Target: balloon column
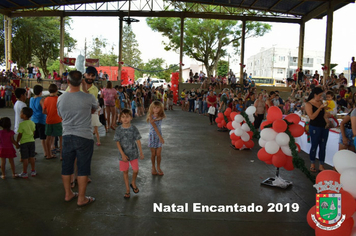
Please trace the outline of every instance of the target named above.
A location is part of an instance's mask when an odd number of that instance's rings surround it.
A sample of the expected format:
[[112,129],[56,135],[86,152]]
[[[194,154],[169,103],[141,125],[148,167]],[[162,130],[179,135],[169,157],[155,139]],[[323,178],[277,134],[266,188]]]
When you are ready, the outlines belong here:
[[[245,149],[250,149],[254,147],[254,143],[252,139],[253,135],[253,133],[250,128],[245,119],[240,113],[235,112],[231,112],[231,108],[227,108],[225,112],[225,115],[230,118],[230,119],[226,126],[230,131],[230,135],[231,143],[235,148],[240,150]],[[254,106],[250,106],[245,111],[251,123],[255,122],[254,121],[254,117],[253,115],[256,111],[256,108]],[[217,120],[220,117],[218,116]],[[223,113],[218,113],[221,114]],[[219,122],[218,125],[219,127]]]
[[231,112],[231,108],[227,108],[224,113],[220,112],[219,114],[218,112],[217,118],[215,119],[216,125],[217,123],[218,128],[227,128],[227,123],[228,123],[233,119],[230,116]]
[[[323,171],[317,175],[315,187],[318,191],[317,197],[323,197],[324,199],[320,201],[316,201],[316,205],[311,208],[307,214],[307,222],[315,230],[315,234],[319,236],[339,235],[348,236],[356,236],[356,216],[355,212],[356,204],[355,200],[356,196],[356,154],[348,150],[341,150],[336,153],[333,158],[333,162],[337,171],[327,170]],[[341,207],[337,204],[333,204],[335,208],[329,204],[329,208],[325,208],[322,203],[324,200],[330,203],[329,197],[337,196],[337,193],[341,195],[340,199]],[[334,216],[329,218],[325,217],[325,214],[327,215]]]
[[121,73],[121,84],[122,86],[126,86],[130,84],[128,77],[128,72],[124,70],[122,70]]
[[178,72],[174,72],[173,74],[172,72],[171,83],[171,89],[173,92],[173,102],[176,104],[178,100],[178,94],[179,78],[179,74]]
[[259,145],[262,147],[259,151],[257,155],[259,159],[267,164],[272,164],[278,168],[283,167],[289,171],[294,169],[292,153],[291,147],[296,148],[297,151],[300,152],[300,147],[296,142],[294,146],[290,144],[291,138],[288,134],[289,132],[292,137],[297,137],[301,136],[304,132],[304,128],[299,124],[300,118],[297,114],[290,114],[285,117],[285,119],[282,119],[283,115],[281,111],[278,107],[274,106],[268,109],[267,121],[266,121],[261,124],[261,137],[259,140]]

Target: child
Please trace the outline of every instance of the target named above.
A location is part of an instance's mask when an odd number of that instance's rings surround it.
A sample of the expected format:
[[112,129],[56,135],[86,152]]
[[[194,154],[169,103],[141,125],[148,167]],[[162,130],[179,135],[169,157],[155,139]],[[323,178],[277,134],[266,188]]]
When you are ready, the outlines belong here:
[[137,98],[135,94],[134,97],[131,103],[132,115],[134,119],[135,117],[137,105]]
[[333,128],[334,126],[333,122],[334,118],[333,118],[337,111],[336,108],[336,104],[334,100],[334,93],[331,91],[327,91],[326,94],[326,101],[327,105],[325,108],[325,114],[324,118],[326,122],[326,128]]
[[19,125],[18,131],[17,142],[18,143],[20,143],[20,149],[21,157],[23,161],[23,170],[21,174],[19,174],[19,177],[24,178],[28,178],[27,170],[28,164],[29,161],[31,165],[31,177],[35,177],[37,174],[35,170],[35,161],[34,157],[35,153],[35,142],[34,138],[35,124],[34,122],[30,120],[31,117],[33,113],[32,109],[27,107],[24,107],[21,111],[20,115],[23,120]]
[[46,139],[45,130],[46,120],[46,116],[43,112],[42,106],[44,101],[44,99],[42,96],[43,87],[40,85],[35,85],[33,89],[35,96],[30,99],[30,107],[33,111],[33,115],[31,119],[35,124],[36,129],[35,132],[34,138],[40,138],[44,153],[44,157],[49,157],[49,153],[46,152],[46,145],[45,141]]
[[92,115],[92,120],[91,124],[94,129],[93,128],[94,136],[95,134],[97,140],[96,144],[97,146],[101,146],[100,137],[99,133],[98,128],[99,127],[102,125],[99,119],[99,114],[101,110],[101,108],[99,105],[98,108]]
[[19,146],[14,139],[14,131],[11,130],[11,122],[10,118],[6,117],[4,117],[0,119],[0,125],[3,129],[4,130],[0,130],[0,147],[1,169],[2,173],[1,178],[5,180],[5,170],[6,158],[8,158],[11,167],[12,173],[13,178],[19,177],[18,176],[15,172],[14,158],[16,157],[16,152],[13,146],[14,145],[18,148],[20,147]]
[[[140,159],[144,159],[140,140],[141,136],[137,128],[133,125],[131,125],[132,115],[131,111],[128,109],[123,109],[119,115],[119,119],[122,125],[117,127],[115,132],[114,141],[116,141],[119,151],[120,165],[120,169],[123,173],[125,183],[126,187],[126,191],[124,197],[126,199],[130,198],[130,187],[132,188],[134,193],[137,194],[139,190],[136,185],[136,178],[138,174],[138,158],[140,155]],[[129,186],[129,178],[128,174],[129,166],[129,162],[133,170],[132,180]]]
[[168,110],[173,110],[173,91],[170,91],[168,94]]
[[243,103],[243,99],[241,98],[238,99],[238,104],[236,106],[237,111],[241,112],[245,110],[245,104]]
[[20,116],[21,110],[25,107],[27,107],[26,102],[25,104],[26,98],[26,90],[23,88],[17,88],[15,91],[15,95],[17,99],[17,101],[14,106],[15,116],[14,132],[17,133],[19,125],[19,123],[23,121]]
[[46,153],[49,155],[45,158],[47,159],[51,159],[56,158],[55,151],[51,151],[51,145],[53,144],[55,135],[60,137],[60,154],[61,158],[60,158],[62,161],[62,119],[58,116],[57,107],[57,102],[58,98],[57,93],[58,89],[56,85],[55,84],[51,84],[48,89],[50,93],[50,95],[44,100],[43,107],[43,114],[47,114],[46,123],[45,133],[47,137],[46,140]]
[[[158,101],[155,101],[150,105],[149,110],[147,116],[147,120],[150,124],[149,137],[148,146],[151,150],[152,173],[152,175],[157,175],[157,174],[161,176],[164,175],[164,174],[160,167],[161,159],[162,144],[164,144],[164,140],[161,133],[161,127],[162,119],[166,117],[165,113],[164,112],[164,108],[162,103]],[[157,156],[157,168],[156,170],[155,162]]]
[[168,92],[166,91],[165,90],[163,98],[164,100],[164,110],[167,110],[168,98]]

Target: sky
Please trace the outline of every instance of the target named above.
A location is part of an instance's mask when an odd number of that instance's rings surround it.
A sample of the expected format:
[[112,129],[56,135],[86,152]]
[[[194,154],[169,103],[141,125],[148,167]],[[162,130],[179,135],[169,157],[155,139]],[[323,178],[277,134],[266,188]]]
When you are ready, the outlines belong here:
[[[88,45],[93,37],[98,37],[105,38],[109,44],[108,52],[113,44],[118,54],[119,30],[119,21],[117,17],[72,17],[71,29],[66,29],[77,42],[76,49],[68,55],[76,58],[79,53],[84,53],[84,43],[86,38]],[[356,4],[348,4],[347,6],[334,12],[331,63],[337,63],[336,71],[339,73],[346,67],[348,67],[352,56],[356,55],[355,48],[353,45],[356,38],[356,28],[352,26],[352,17],[356,11]],[[299,44],[299,24],[277,23],[268,23],[272,25],[272,30],[263,36],[258,38],[252,38],[246,39],[245,54],[245,61],[249,57],[259,52],[261,48],[279,47],[286,48],[297,48]],[[143,62],[148,62],[148,60],[159,57],[165,59],[167,64],[179,64],[179,54],[171,51],[165,51],[162,41],[168,41],[160,33],[154,32],[147,26],[145,18],[135,18],[140,20],[140,22],[131,24],[132,29],[136,36],[141,53]],[[320,20],[311,20],[305,24],[305,32],[304,51],[310,50],[325,51],[326,17]],[[230,60],[233,62],[232,67],[236,67],[236,72],[241,56],[234,54],[232,50]],[[184,57],[183,62],[187,66],[198,63],[189,57]]]

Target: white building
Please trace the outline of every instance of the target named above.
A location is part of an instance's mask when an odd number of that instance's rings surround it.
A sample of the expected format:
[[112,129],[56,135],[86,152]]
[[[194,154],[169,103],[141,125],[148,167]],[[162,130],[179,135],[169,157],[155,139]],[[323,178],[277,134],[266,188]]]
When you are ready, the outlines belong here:
[[[260,52],[253,56],[249,57],[246,61],[246,66],[245,68],[248,75],[252,72],[252,77],[271,77],[278,80],[282,80],[286,78],[292,78],[292,75],[295,73],[298,66],[298,48],[293,49],[281,48],[273,47],[268,49],[261,48]],[[324,51],[304,51],[303,65],[302,69],[306,75],[309,70],[309,74],[313,75],[316,69],[320,75],[322,71],[322,65],[321,65],[324,61]]]

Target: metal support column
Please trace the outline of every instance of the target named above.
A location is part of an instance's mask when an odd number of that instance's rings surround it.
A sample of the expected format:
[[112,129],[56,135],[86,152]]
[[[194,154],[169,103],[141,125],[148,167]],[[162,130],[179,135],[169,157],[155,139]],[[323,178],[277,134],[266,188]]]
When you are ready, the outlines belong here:
[[12,36],[12,19],[9,17],[5,15],[4,16],[4,30],[5,36],[4,34],[5,44],[5,54],[6,70],[11,70],[12,51],[12,46],[11,42]]
[[330,4],[327,11],[327,18],[326,37],[325,51],[324,62],[324,67],[326,67],[323,72],[324,79],[324,83],[329,75],[330,75],[331,54],[332,41],[332,37],[333,19],[333,8]]
[[60,16],[60,63],[61,61],[60,66],[59,75],[61,76],[64,72],[64,66],[63,62],[64,58],[64,45],[65,27],[65,20],[63,16]]
[[184,36],[184,17],[182,17],[181,20],[180,37],[180,58],[179,75],[179,81],[181,82],[185,81],[183,79],[182,71],[183,55]]
[[300,23],[300,31],[299,40],[298,57],[298,69],[302,67],[303,67],[304,48],[304,43],[305,27],[305,22],[301,22],[303,23]]
[[245,46],[245,36],[246,26],[246,22],[244,19],[242,22],[242,28],[241,45],[241,49],[240,62],[241,60],[240,69],[240,79],[239,81],[242,86],[243,82],[243,78],[244,62]]
[[123,44],[122,40],[123,36],[123,16],[120,16],[119,21],[119,57],[118,74],[118,82],[120,86],[121,84],[121,79],[122,63],[121,65],[122,61],[122,50]]

